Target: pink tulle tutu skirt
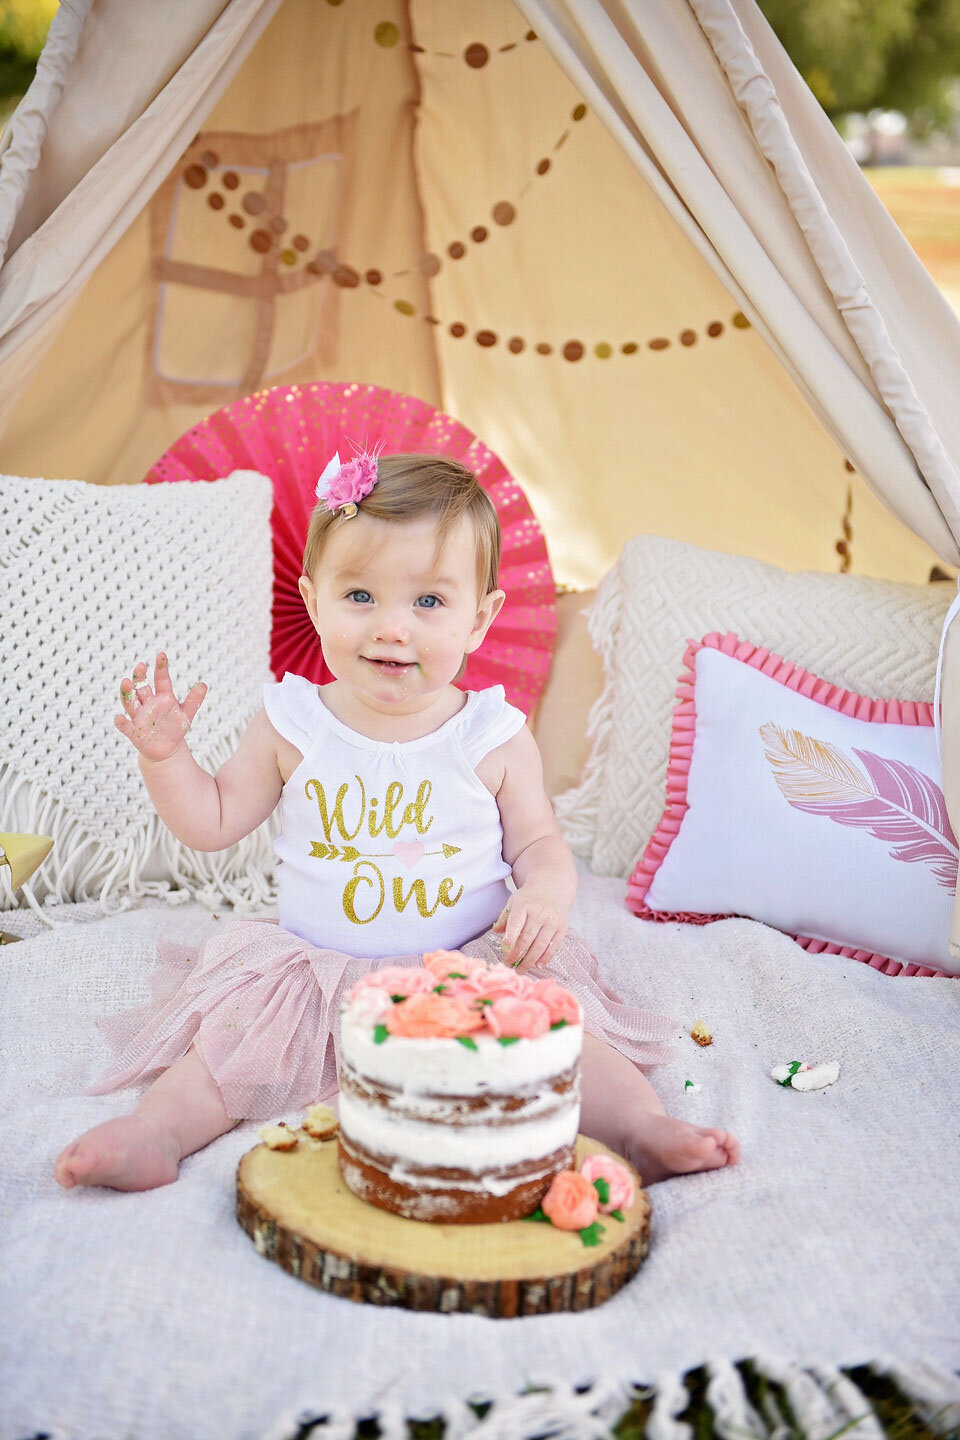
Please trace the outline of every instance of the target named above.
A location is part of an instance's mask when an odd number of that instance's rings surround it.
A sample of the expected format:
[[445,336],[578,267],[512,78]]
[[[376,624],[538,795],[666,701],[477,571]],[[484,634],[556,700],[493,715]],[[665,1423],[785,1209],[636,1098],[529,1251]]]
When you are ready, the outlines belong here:
[[[389,965],[420,965],[419,955],[390,956],[371,961],[309,944],[272,920],[240,920],[196,947],[159,940],[160,965],[150,978],[151,999],[144,1004],[96,1021],[115,1059],[84,1094],[104,1094],[151,1079],[182,1057],[193,1045],[221,1091],[229,1118],[264,1120],[335,1096],[339,1053],[339,1015],[347,992],[362,975]],[[676,1021],[625,1004],[607,990],[599,979],[595,955],[577,933],[569,929],[553,961],[533,972],[556,979],[576,994],[583,1008],[585,1028],[639,1065],[658,1064],[671,1057]],[[465,954],[492,962],[501,960],[499,936],[489,931],[461,947]]]

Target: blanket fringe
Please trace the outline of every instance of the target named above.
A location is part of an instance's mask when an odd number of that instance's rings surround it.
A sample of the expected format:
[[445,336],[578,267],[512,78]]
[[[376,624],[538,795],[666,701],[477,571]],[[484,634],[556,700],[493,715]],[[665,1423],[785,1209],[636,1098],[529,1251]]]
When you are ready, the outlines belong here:
[[[159,897],[174,905],[196,900],[211,910],[230,903],[241,917],[277,903],[273,839],[279,832],[279,809],[249,835],[224,851],[198,852],[180,843],[149,804],[145,803],[142,827],[118,844],[108,836],[89,828],[83,818],[72,813],[42,786],[18,773],[10,761],[0,764],[0,793],[6,794],[5,824],[21,833],[50,835],[55,846],[34,876],[15,894],[0,894],[0,911],[29,906],[50,929],[61,923],[51,913],[58,905],[95,900],[104,915],[119,913],[145,897]],[[236,751],[243,727],[203,753],[203,761],[215,771]],[[144,871],[164,874],[164,879],[144,879]]]
[[[710,1412],[710,1435],[730,1440],[830,1440],[842,1434],[850,1440],[885,1440],[885,1424],[865,1390],[887,1381],[935,1433],[946,1436],[960,1434],[960,1375],[924,1362],[877,1361],[863,1368],[872,1380],[858,1385],[848,1372],[832,1366],[801,1366],[768,1356],[736,1362],[716,1358],[697,1371],[657,1374],[648,1387],[606,1379],[579,1386],[561,1384],[495,1400],[491,1403],[452,1402],[430,1418],[444,1440],[527,1440],[542,1435],[554,1440],[614,1440],[616,1424],[630,1407],[639,1403],[642,1411],[629,1431],[656,1440],[689,1440],[705,1431],[701,1422],[694,1427],[682,1417],[698,1398]],[[377,1409],[375,1416],[325,1412],[285,1414],[260,1440],[354,1440],[359,1422],[375,1418],[380,1440],[410,1440],[414,1421],[393,1405]]]

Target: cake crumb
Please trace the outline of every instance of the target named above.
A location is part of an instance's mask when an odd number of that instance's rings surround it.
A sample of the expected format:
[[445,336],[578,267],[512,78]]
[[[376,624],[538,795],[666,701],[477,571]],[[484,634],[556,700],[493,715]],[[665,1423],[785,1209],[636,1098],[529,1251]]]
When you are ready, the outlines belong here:
[[326,1105],[319,1104],[308,1108],[301,1127],[311,1137],[318,1140],[324,1140],[331,1139],[338,1132],[338,1119],[332,1108]]
[[275,1150],[290,1151],[298,1145],[298,1138],[295,1132],[288,1128],[283,1121],[278,1124],[261,1126],[258,1130],[258,1134],[269,1148]]
[[708,1027],[702,1019],[697,1019],[694,1024],[690,1032],[691,1036],[699,1046],[704,1047],[712,1044],[713,1037]]

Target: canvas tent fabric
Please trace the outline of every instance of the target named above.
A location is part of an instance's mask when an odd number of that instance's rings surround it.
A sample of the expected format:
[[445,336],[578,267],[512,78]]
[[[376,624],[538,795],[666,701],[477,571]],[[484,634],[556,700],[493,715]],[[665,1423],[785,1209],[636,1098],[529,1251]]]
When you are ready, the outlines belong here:
[[[141,0],[72,0],[58,12],[52,63],[14,117],[0,167],[0,234],[10,234],[0,278],[0,414],[4,470],[133,484],[175,437],[219,404],[265,385],[329,378],[374,381],[442,405],[485,439],[525,488],[546,532],[558,578],[590,585],[610,566],[626,535],[647,529],[801,568],[834,569],[840,536],[862,571],[922,581],[933,559],[960,561],[960,419],[949,405],[960,367],[959,325],[823,116],[751,0],[461,0],[347,0],[336,6],[301,0],[178,1],[158,9]],[[948,740],[960,699],[951,645],[943,695]]]

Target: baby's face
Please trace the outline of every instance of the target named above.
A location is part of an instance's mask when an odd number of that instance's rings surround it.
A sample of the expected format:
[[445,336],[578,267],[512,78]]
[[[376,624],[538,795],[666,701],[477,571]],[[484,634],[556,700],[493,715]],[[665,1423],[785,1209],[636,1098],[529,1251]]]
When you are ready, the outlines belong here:
[[503,602],[503,591],[478,598],[476,541],[468,519],[451,530],[438,556],[436,525],[431,517],[390,523],[361,513],[338,524],[326,541],[317,575],[311,580],[302,576],[299,587],[322,642],[324,657],[333,675],[378,709],[417,708],[448,686],[458,673],[464,654],[477,648]]

